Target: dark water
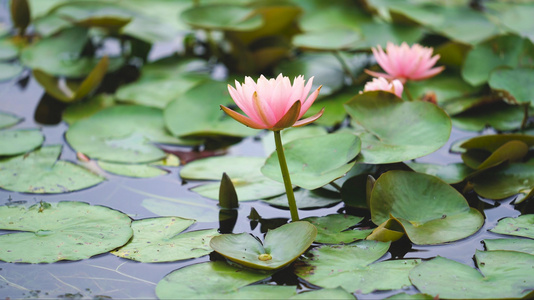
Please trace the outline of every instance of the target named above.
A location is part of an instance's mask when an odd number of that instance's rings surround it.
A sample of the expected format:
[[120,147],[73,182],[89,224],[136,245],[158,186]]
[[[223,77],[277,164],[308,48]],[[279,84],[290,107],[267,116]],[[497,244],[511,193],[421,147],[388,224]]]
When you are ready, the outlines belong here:
[[[74,262],[59,262],[51,264],[16,264],[0,262],[0,299],[29,298],[102,298],[111,297],[115,299],[128,298],[155,298],[155,285],[168,273],[184,266],[210,260],[208,256],[179,262],[151,264],[134,262],[109,254],[102,254],[90,259]],[[170,174],[150,179],[138,179],[112,175],[108,175],[108,180],[94,187],[85,190],[57,195],[25,194],[0,190],[0,206],[10,201],[25,201],[29,203],[66,201],[82,201],[97,205],[104,205],[121,211],[129,215],[134,219],[157,217],[141,205],[142,201],[148,197],[145,193],[151,193],[157,197],[180,198],[199,198],[200,196],[188,190],[199,183],[183,183],[179,176],[179,168],[169,168]],[[439,246],[416,246],[404,240],[394,243],[389,252],[381,260],[396,258],[430,258],[439,255],[474,267],[473,257],[476,249],[484,250],[481,241],[486,238],[495,238],[500,236],[486,231],[495,226],[498,220],[505,217],[515,217],[520,214],[511,203],[512,199],[497,202],[488,200],[481,201],[486,218],[485,226],[474,235],[461,241]],[[23,121],[14,128],[40,128],[46,137],[43,145],[64,144],[61,159],[65,160],[76,161],[75,152],[65,143],[64,133],[68,127],[64,122],[54,125],[46,125],[34,120],[34,116],[40,100],[43,96],[43,89],[30,77],[27,69],[20,79],[0,83],[0,110],[24,117]],[[247,217],[253,207],[264,219],[289,218],[289,211],[272,207],[259,201],[241,203],[234,233],[249,232],[261,236],[260,226],[254,227]],[[455,141],[480,134],[454,130],[449,143],[432,155],[418,159],[417,162],[448,163],[461,162],[460,155],[448,153],[450,146]],[[227,150],[229,155],[244,155],[259,156],[264,155],[262,144],[251,137]],[[274,277],[273,281],[282,284],[298,284],[300,290],[314,288],[297,279],[288,268]],[[300,217],[321,216],[338,212],[344,212],[344,207],[342,203],[332,207],[314,210],[300,210]],[[381,299],[401,291],[389,291],[363,295],[357,295],[359,299]],[[219,227],[218,220],[195,224],[188,230],[194,230]],[[404,291],[412,293],[417,291],[413,288]],[[217,202],[211,201],[215,207]]]

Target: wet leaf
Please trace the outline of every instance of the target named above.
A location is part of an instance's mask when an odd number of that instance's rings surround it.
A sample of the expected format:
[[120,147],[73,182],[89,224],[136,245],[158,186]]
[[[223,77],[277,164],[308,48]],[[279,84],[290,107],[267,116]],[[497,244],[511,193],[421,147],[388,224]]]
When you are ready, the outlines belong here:
[[162,111],[156,108],[140,106],[114,106],[102,110],[87,118],[79,121],[70,126],[66,134],[66,139],[75,150],[83,153],[91,158],[112,162],[133,163],[151,162],[165,157],[165,153],[153,143],[184,144],[189,143],[172,136],[168,133],[163,122]]
[[[190,265],[174,271],[164,277],[156,286],[156,295],[161,299],[175,299],[178,294],[181,298],[196,299],[219,299],[226,296],[230,296],[235,293],[241,288],[253,283],[264,279],[270,276],[270,273],[258,272],[251,270],[245,270],[231,266],[221,261],[210,262]],[[198,282],[203,282],[203,289],[198,289]]]
[[31,129],[29,130],[4,130],[0,131],[0,156],[9,156],[26,153],[38,147],[43,143],[44,139],[43,135],[39,129]]
[[[357,136],[347,133],[335,133],[326,135],[295,140],[284,145],[284,150],[289,171],[291,178],[293,184],[308,189],[315,189],[321,187],[346,174],[354,164],[350,162],[360,152],[360,141]],[[283,182],[277,154],[273,153],[268,158],[261,170],[264,175],[279,182]]]
[[516,251],[534,255],[534,240],[530,239],[505,238],[504,238],[500,239],[484,239],[483,241],[485,245],[486,250],[490,251],[499,250]]
[[372,263],[385,254],[389,247],[390,243],[363,240],[347,245],[326,245],[315,248],[309,251],[305,259],[301,259],[302,263],[295,266],[295,273],[301,278],[315,285],[325,288],[334,288],[340,286],[347,291],[351,293],[368,293],[378,290],[386,290],[397,289],[411,286],[408,276],[409,271],[421,261],[417,260],[396,260]]
[[222,136],[243,137],[256,134],[257,130],[246,127],[225,114],[220,109],[221,104],[225,105],[233,102],[228,91],[227,84],[223,82],[210,81],[206,81],[192,88],[180,97],[169,103],[164,111],[165,124],[173,135],[181,137],[204,136]]
[[218,234],[216,229],[212,229],[193,231],[181,233],[196,222],[194,220],[175,217],[159,217],[133,221],[131,225],[133,232],[133,237],[127,244],[122,247],[110,252],[113,254],[120,257],[142,262],[168,262],[189,259],[203,256],[209,254],[212,250],[209,246],[210,239]]
[[364,217],[358,217],[349,215],[337,214],[332,214],[321,217],[309,217],[301,220],[307,221],[316,226],[318,233],[315,242],[327,244],[347,244],[359,240],[364,239],[371,233],[372,229],[352,228],[362,221]]
[[527,237],[533,239],[534,239],[534,214],[527,214],[516,217],[518,218],[510,218],[510,217],[499,220],[498,225],[489,231],[496,233],[508,235]]
[[12,157],[0,159],[0,187],[7,190],[29,193],[62,193],[74,191],[90,187],[102,182],[104,178],[92,173],[88,170],[82,167],[67,161],[57,160],[61,152],[61,145],[43,147],[28,154]]
[[9,262],[48,263],[64,260],[78,260],[85,259],[97,254],[104,253],[125,244],[133,234],[130,226],[131,220],[127,215],[103,206],[93,206],[83,202],[69,202],[65,201],[52,204],[41,202],[28,208],[19,206],[0,206],[0,228],[6,230],[23,231],[0,235],[0,259]]
[[417,158],[431,153],[439,149],[448,141],[451,130],[451,123],[447,114],[437,106],[427,102],[416,101],[406,102],[391,93],[383,92],[369,92],[357,95],[345,104],[346,109],[357,127],[355,132],[362,139],[362,150],[356,161],[368,163],[379,164],[398,162]]
[[[376,224],[381,224],[389,219],[393,219],[400,223],[407,235],[413,243],[426,245],[446,243],[464,238],[473,234],[481,228],[484,222],[484,218],[478,210],[470,208],[464,197],[452,187],[434,176],[418,173],[402,171],[390,171],[381,175],[377,180],[372,191],[370,207],[372,220]],[[441,232],[437,236],[435,232]]]
[[[224,171],[230,177],[236,190],[239,201],[247,201],[267,198],[279,195],[285,192],[285,188],[282,184],[264,176],[259,170],[265,162],[265,158],[257,157],[242,157],[222,156],[220,157],[212,157],[196,160],[185,165],[180,172],[180,176],[185,179],[202,180],[219,180]],[[193,188],[192,190],[206,197],[219,200],[219,192],[220,182],[204,184]]]
[[301,221],[298,221],[283,225],[275,229],[268,231],[263,244],[251,235],[247,233],[235,234],[225,234],[212,238],[210,245],[214,250],[230,260],[251,268],[266,270],[272,270],[279,269],[288,265],[304,253],[313,242],[317,234],[317,229],[308,222]]
[[505,299],[528,298],[534,284],[534,271],[531,267],[534,263],[534,255],[510,251],[477,251],[475,256],[479,271],[460,263],[440,256],[416,266],[410,273],[410,281],[422,292],[436,297],[448,299]]

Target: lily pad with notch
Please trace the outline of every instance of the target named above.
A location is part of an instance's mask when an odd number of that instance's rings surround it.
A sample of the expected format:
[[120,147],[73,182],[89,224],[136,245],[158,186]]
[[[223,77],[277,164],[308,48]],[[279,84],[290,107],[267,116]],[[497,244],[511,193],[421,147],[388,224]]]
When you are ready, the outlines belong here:
[[422,263],[414,268],[410,273],[410,281],[422,292],[437,297],[447,299],[527,299],[533,296],[532,286],[534,286],[534,255],[512,251],[477,251],[475,255],[478,270],[452,260],[439,256],[431,260]]
[[425,245],[440,244],[465,238],[477,232],[482,226],[484,222],[484,218],[478,210],[470,208],[466,200],[457,190],[438,178],[427,174],[403,171],[388,171],[380,176],[377,180],[372,191],[370,204],[372,222],[379,225],[392,219],[400,224],[409,238],[414,244]]
[[351,293],[369,293],[378,290],[388,290],[404,288],[411,286],[408,274],[413,267],[420,263],[419,259],[394,260],[379,262],[374,262],[386,253],[390,246],[390,242],[369,241],[365,240],[346,245],[324,245],[310,250],[295,268],[295,274],[301,278],[315,285],[325,288],[334,288],[339,286]]
[[513,218],[509,217],[499,220],[498,225],[489,231],[496,233],[508,235],[519,236],[534,239],[534,214],[526,214]]
[[58,145],[44,146],[28,154],[0,159],[0,187],[7,190],[28,193],[65,193],[91,187],[103,181],[103,178],[76,164],[62,160],[57,160],[61,152],[62,146]]
[[347,244],[359,240],[365,239],[373,230],[369,229],[354,228],[357,224],[363,220],[363,217],[359,217],[350,215],[338,214],[332,214],[322,217],[309,217],[301,220],[307,221],[316,226],[318,233],[314,242],[326,244]]
[[133,221],[131,225],[133,232],[133,237],[127,244],[115,250],[111,251],[111,254],[124,258],[142,262],[168,262],[189,259],[208,255],[212,250],[209,246],[210,239],[218,234],[217,229],[210,229],[194,231],[183,233],[182,232],[195,223],[195,220],[176,217],[160,217]]
[[[353,161],[360,151],[360,139],[355,135],[348,133],[334,133],[310,138],[298,139],[284,145],[284,150],[292,183],[303,188],[312,190],[323,186],[345,175],[352,167],[355,163]],[[266,161],[261,171],[264,175],[279,182],[284,182],[281,173],[277,153],[272,153]]]
[[290,264],[306,251],[313,242],[317,234],[317,228],[308,222],[302,221],[297,221],[283,225],[267,232],[263,244],[257,239],[248,233],[234,234],[225,234],[212,238],[209,245],[217,252],[232,261],[250,268],[265,270],[274,270],[282,268]]
[[98,254],[106,252],[126,244],[133,234],[130,226],[131,220],[128,216],[118,211],[106,207],[89,205],[89,203],[64,201],[56,203],[49,203],[41,202],[30,207],[16,206],[0,206],[0,229],[5,230],[21,231],[0,235],[0,259],[9,262],[48,263],[64,260],[78,260],[85,259]]
[[345,104],[345,108],[351,117],[355,126],[355,132],[360,138],[362,142],[361,152],[356,161],[373,164],[381,164],[399,162],[413,159],[427,155],[439,149],[448,141],[452,127],[450,119],[442,109],[428,102],[416,101],[404,101],[391,93],[379,91],[358,94]]

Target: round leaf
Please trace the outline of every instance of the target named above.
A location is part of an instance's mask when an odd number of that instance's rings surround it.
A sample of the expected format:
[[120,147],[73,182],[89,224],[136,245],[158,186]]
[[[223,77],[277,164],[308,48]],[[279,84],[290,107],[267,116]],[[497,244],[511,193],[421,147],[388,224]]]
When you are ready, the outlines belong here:
[[521,193],[528,193],[533,188],[534,178],[534,166],[526,164],[510,164],[505,166],[482,173],[474,177],[471,181],[473,184],[474,190],[482,197],[490,199],[502,199]]
[[516,218],[510,218],[510,217],[502,219],[498,222],[497,226],[490,230],[491,232],[509,235],[526,237],[534,239],[534,214],[526,214],[520,216]]
[[345,104],[345,108],[358,127],[357,132],[362,141],[362,149],[358,161],[367,163],[380,164],[397,162],[414,159],[431,153],[439,149],[448,141],[451,130],[451,122],[447,114],[437,106],[427,102],[416,101],[406,102],[391,93],[377,91],[379,92],[368,92],[355,96]]
[[528,105],[534,105],[534,91],[530,87],[534,86],[534,69],[520,68],[516,69],[499,69],[492,72],[489,79],[489,84],[492,89],[499,91],[504,94],[504,97],[507,102],[517,104],[528,103]]
[[480,271],[452,260],[438,256],[415,267],[410,273],[410,281],[422,292],[437,297],[447,299],[512,299],[526,297],[531,292],[534,285],[534,255],[510,251],[477,251],[475,257]]
[[484,239],[483,241],[485,245],[486,250],[490,251],[499,250],[515,251],[522,252],[534,255],[534,240],[530,239],[505,238],[501,239]]
[[204,29],[213,30],[242,31],[249,31],[260,28],[263,23],[261,15],[255,14],[253,9],[235,5],[206,5],[204,6],[194,6],[191,8],[182,12],[181,17],[182,20],[192,26]]
[[142,262],[166,262],[189,259],[208,255],[212,250],[209,246],[210,239],[218,234],[216,229],[193,231],[185,233],[181,233],[196,221],[177,217],[161,217],[134,221],[131,225],[134,234],[131,240],[124,246],[111,252],[113,254],[117,256]]
[[[360,152],[360,141],[357,136],[347,133],[335,133],[326,135],[296,140],[284,145],[284,149],[290,175],[293,184],[307,189],[315,189],[321,187],[346,174],[353,166],[355,162],[349,163]],[[261,170],[264,175],[279,182],[283,182],[277,154],[273,153],[268,158]]]
[[349,50],[356,47],[356,46],[361,40],[361,35],[354,30],[342,28],[338,28],[336,29],[330,29],[318,31],[311,31],[295,36],[293,40],[293,44],[298,47],[307,49],[316,50],[332,51],[333,50]]
[[165,153],[152,143],[158,143],[181,144],[186,142],[168,135],[163,121],[162,111],[155,108],[140,106],[113,106],[98,112],[86,119],[81,120],[73,124],[66,133],[66,139],[75,150],[92,158],[114,162],[137,163],[154,161],[165,157]]
[[302,260],[304,264],[297,264],[295,267],[295,272],[298,276],[311,283],[326,288],[334,288],[340,286],[348,292],[369,293],[376,290],[382,290],[397,289],[410,286],[411,284],[408,278],[408,273],[415,265],[419,263],[419,260],[398,260],[372,263],[385,254],[391,243],[364,240],[347,245],[323,246],[312,249],[308,253],[314,256],[308,256]]
[[212,238],[210,245],[214,250],[229,259],[248,267],[253,268],[267,270],[273,270],[281,268],[288,265],[304,253],[313,242],[317,234],[317,229],[308,222],[300,221],[296,221],[279,227],[273,230],[268,231],[263,245],[255,238],[248,233],[234,234],[225,234]]
[[172,272],[164,277],[156,286],[156,294],[159,299],[175,299],[179,294],[180,298],[193,299],[219,299],[227,294],[234,293],[240,288],[252,283],[262,280],[270,276],[270,273],[261,273],[250,270],[239,269],[229,265],[221,261],[216,261],[191,265]]
[[103,206],[94,206],[81,202],[65,202],[51,204],[42,202],[28,208],[17,206],[0,206],[0,229],[22,231],[8,234],[0,235],[0,259],[9,262],[48,263],[63,260],[79,260],[88,258],[94,255],[107,252],[125,244],[132,237],[132,230],[130,226],[131,220],[127,215]]
[[372,229],[363,229],[351,228],[353,227],[363,220],[363,217],[358,217],[349,215],[337,214],[333,214],[322,217],[309,217],[302,220],[307,221],[316,226],[318,233],[315,242],[329,244],[339,244],[343,243],[345,244],[353,242],[357,240],[365,239],[372,231]]
[[[319,189],[311,191],[304,189],[298,189],[294,192],[296,204],[299,209],[312,208],[318,208],[322,207],[331,206],[340,202],[341,200],[338,193],[336,193],[323,189]],[[263,201],[271,205],[289,208],[287,197],[284,193],[283,195],[274,198],[268,199]]]
[[14,115],[3,112],[0,111],[0,129],[7,128],[12,126],[20,122],[22,119]]
[[0,187],[7,190],[30,193],[62,193],[79,190],[93,186],[103,181],[103,178],[82,167],[67,161],[57,161],[61,151],[61,146],[46,146],[28,154],[2,159],[0,159]]
[[484,218],[478,210],[470,208],[464,197],[452,187],[434,176],[418,173],[402,171],[389,171],[380,176],[376,182],[372,191],[370,204],[372,220],[376,224],[380,224],[392,218],[399,222],[412,242],[416,244],[438,244],[457,240],[467,237],[479,230],[484,222]]
[[28,152],[40,146],[44,142],[44,137],[40,130],[36,129],[31,130],[8,130],[0,131],[0,156],[8,156],[20,154]]
[[16,77],[23,72],[23,67],[17,64],[7,63],[1,63],[0,61],[0,82],[2,81],[9,80]]

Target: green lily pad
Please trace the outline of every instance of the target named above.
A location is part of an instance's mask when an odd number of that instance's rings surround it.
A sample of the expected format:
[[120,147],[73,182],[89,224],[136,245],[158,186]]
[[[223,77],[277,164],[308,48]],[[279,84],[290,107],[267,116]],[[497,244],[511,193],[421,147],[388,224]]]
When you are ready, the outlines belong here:
[[377,180],[372,191],[370,205],[372,221],[377,225],[386,222],[392,218],[401,224],[410,240],[416,244],[439,244],[458,240],[470,236],[480,229],[484,222],[484,218],[478,210],[470,208],[464,197],[455,189],[441,180],[431,175],[404,171],[390,171],[381,175]]
[[57,160],[61,152],[62,146],[58,145],[43,147],[27,154],[6,158],[0,160],[0,187],[7,190],[29,193],[62,193],[74,191],[90,187],[102,182],[105,179],[97,175],[82,167],[67,161]]
[[293,40],[293,44],[298,47],[310,50],[321,50],[325,51],[344,50],[350,50],[356,47],[359,42],[361,44],[362,38],[360,33],[351,29],[345,28],[330,28],[325,30],[305,32],[305,33],[295,36]]
[[521,298],[526,299],[532,295],[532,286],[534,286],[534,255],[511,251],[477,251],[475,255],[479,271],[461,263],[438,256],[415,267],[410,273],[410,281],[422,292],[437,297],[447,299],[517,299]]
[[255,13],[254,9],[235,5],[214,5],[195,6],[182,12],[181,16],[180,16],[183,21],[194,27],[211,30],[240,31],[249,31],[260,28],[262,26],[263,22],[261,15]]
[[478,92],[479,92],[480,88],[474,87],[462,80],[458,74],[452,75],[443,75],[437,76],[421,81],[408,81],[405,85],[405,89],[409,90],[414,99],[421,99],[426,93],[434,93],[440,106],[445,106],[447,102],[457,98],[469,96]]
[[[269,277],[271,274],[267,272],[258,272],[251,270],[242,269],[231,266],[221,261],[216,261],[187,266],[172,272],[164,277],[156,286],[156,294],[159,299],[175,299],[178,294],[180,298],[195,299],[217,299],[237,293],[241,288]],[[199,288],[199,282],[202,282],[202,288]]]
[[385,290],[398,289],[411,286],[408,276],[409,271],[421,261],[419,260],[396,260],[372,263],[385,254],[389,248],[390,243],[363,240],[347,245],[326,245],[315,248],[309,251],[305,259],[302,259],[303,264],[299,264],[295,266],[295,271],[296,275],[313,284],[325,288],[334,288],[339,286],[351,293],[368,293],[378,290]]
[[534,255],[534,240],[530,239],[524,239],[510,238],[506,239],[504,238],[502,239],[484,239],[483,241],[485,245],[486,250],[491,251],[498,250],[515,251],[522,252]]
[[195,220],[179,218],[180,217],[160,217],[133,221],[131,225],[134,234],[130,242],[122,247],[111,252],[113,254],[120,257],[142,262],[166,262],[182,260],[204,256],[209,254],[212,250],[209,246],[210,239],[218,234],[216,229],[192,231],[185,233],[180,233],[196,222]]
[[188,90],[207,79],[205,76],[196,76],[181,74],[181,76],[177,76],[170,78],[146,80],[142,80],[121,86],[117,91],[115,95],[118,100],[124,102],[155,107],[162,109],[166,107],[168,103],[176,99],[182,95]]
[[321,217],[309,217],[302,220],[307,221],[316,226],[318,233],[315,242],[327,244],[339,244],[343,243],[345,244],[364,239],[372,232],[372,229],[366,229],[352,228],[362,221],[364,217],[358,217],[349,215],[337,214],[333,214]]
[[132,230],[130,226],[131,220],[127,215],[103,206],[93,206],[83,202],[69,202],[65,201],[51,204],[43,202],[34,205],[28,208],[17,206],[0,206],[0,229],[23,231],[0,235],[0,259],[9,262],[48,263],[64,260],[78,260],[85,259],[97,254],[104,253],[125,244],[132,237]]
[[[303,138],[319,136],[320,135],[324,135],[328,133],[325,127],[319,126],[315,126],[311,126],[297,127],[291,127],[284,130],[280,132],[282,140],[286,144],[294,140]],[[262,137],[262,142],[264,151],[267,155],[272,153],[276,151],[276,146],[274,140],[274,133],[271,131],[267,131],[269,132]],[[325,115],[323,114],[321,118]],[[320,109],[316,110],[319,111]]]
[[0,131],[0,156],[10,156],[25,153],[33,150],[38,147],[43,143],[44,139],[43,135],[39,129],[32,129],[28,130],[6,130]]
[[345,108],[357,126],[356,132],[362,140],[362,149],[357,161],[373,164],[380,164],[398,162],[414,159],[431,153],[439,149],[448,141],[451,130],[451,122],[447,114],[437,106],[427,102],[418,101],[406,102],[391,93],[376,91],[357,95],[345,104]]
[[[185,179],[204,180],[220,180],[223,172],[227,173],[231,180],[236,190],[239,201],[247,201],[267,198],[279,195],[285,192],[285,188],[282,184],[264,176],[260,170],[266,159],[259,157],[242,157],[222,156],[220,157],[212,157],[196,160],[185,165],[180,172],[180,176]],[[219,196],[220,181],[216,183],[209,183],[193,188],[192,190],[206,197],[217,200]]]
[[317,229],[308,222],[301,221],[298,221],[283,225],[273,230],[268,231],[263,244],[251,235],[247,233],[235,234],[225,234],[211,238],[210,246],[217,252],[230,260],[251,268],[266,270],[272,270],[279,269],[288,265],[304,253],[313,242],[317,234]]
[[461,182],[474,172],[474,170],[462,163],[457,163],[446,165],[439,165],[435,164],[423,163],[407,162],[406,164],[412,169],[417,172],[422,173],[438,177],[444,181],[449,184],[455,184]]
[[496,233],[508,235],[527,237],[533,239],[534,239],[534,214],[526,214],[520,216],[516,218],[506,218],[499,220],[498,225],[489,231]]
[[38,69],[33,69],[33,76],[45,89],[48,94],[61,101],[68,103],[82,99],[92,92],[99,86],[105,75],[108,69],[109,61],[108,57],[104,56],[82,82],[67,82],[62,88],[61,85],[60,80]]
[[460,147],[464,149],[479,149],[491,152],[494,152],[505,144],[511,141],[520,141],[526,144],[530,148],[534,148],[534,136],[527,134],[513,133],[515,134],[505,134],[483,135],[474,137],[462,143]]
[[140,106],[124,106],[120,105],[107,108],[96,113],[88,118],[78,121],[71,126],[66,133],[66,139],[75,150],[93,158],[112,162],[135,163],[149,162],[164,158],[166,154],[153,143],[186,144],[188,143],[168,134],[163,122],[162,111],[156,108]]
[[[528,194],[533,187],[534,183],[534,166],[526,164],[514,163],[516,164],[509,164],[490,171],[481,173],[470,180],[473,184],[474,191],[484,198],[493,199],[503,199],[518,194]],[[516,203],[521,202],[516,200]]]
[[[82,51],[89,38],[87,29],[80,27],[72,27],[62,31],[60,34],[45,38],[27,47],[21,52],[20,59],[24,65],[33,69],[39,69],[48,74],[55,76],[62,76],[79,78],[87,76],[95,67],[101,59],[94,57],[79,57]],[[108,70],[113,71],[123,64],[123,58],[111,58]]]
[[521,36],[529,38],[534,43],[534,26],[531,21],[531,17],[534,12],[534,6],[528,1],[523,1],[523,3],[518,2],[516,3],[499,3],[501,2],[488,3],[488,8],[491,8],[490,13],[498,18],[501,23],[513,32]]
[[475,107],[459,114],[452,116],[452,120],[454,127],[464,130],[471,131],[483,131],[488,125],[500,131],[508,131],[520,128],[522,119],[524,114],[524,109],[518,106],[505,104],[506,103],[497,103],[489,105],[485,105],[481,107]]
[[100,94],[80,102],[76,102],[69,105],[63,112],[62,116],[62,120],[66,122],[71,125],[77,121],[83,119],[87,118],[99,111],[104,109],[115,105],[115,100],[113,96],[106,94]]
[[427,294],[412,294],[401,293],[394,295],[384,299],[386,300],[434,300],[435,298]]
[[498,69],[492,72],[488,82],[491,88],[504,94],[504,97],[507,102],[515,104],[529,103],[529,105],[534,105],[534,90],[527,88],[534,85],[534,68],[529,69],[527,68],[518,68],[516,69]]
[[481,170],[496,166],[505,162],[519,162],[528,152],[528,145],[521,141],[514,140],[507,142],[494,151],[490,152],[478,149],[468,149],[466,152],[462,153],[462,161],[468,166],[474,169]]
[[[0,38],[0,55],[0,60],[10,60],[16,58],[18,55],[18,50],[17,46],[13,43],[11,39],[7,38]],[[0,32],[0,37],[3,35]]]
[[145,178],[149,178],[167,174],[168,171],[152,166],[144,164],[126,164],[107,162],[103,161],[99,161],[98,164],[102,169],[108,172],[119,175],[132,177]]
[[462,77],[469,83],[476,86],[487,82],[490,78],[490,73],[498,67],[502,67],[506,66],[514,68],[520,66],[525,67],[534,65],[532,61],[534,57],[534,46],[531,41],[519,37],[514,35],[501,35],[481,43],[475,46],[467,55],[462,71]]
[[342,288],[338,286],[337,288],[325,289],[315,290],[304,292],[294,296],[293,296],[288,299],[326,299],[355,300],[356,297]]
[[[336,133],[309,138],[295,140],[284,145],[284,150],[291,179],[293,184],[307,189],[315,189],[321,187],[346,174],[353,166],[355,162],[349,162],[360,152],[360,141],[357,136],[347,133]],[[261,170],[264,175],[279,182],[283,182],[277,154],[273,153],[268,158]]]
[[20,118],[14,115],[0,111],[0,129],[7,128],[12,126],[22,121],[22,118]]
[[165,124],[173,135],[182,137],[199,136],[218,136],[222,135],[226,136],[243,137],[255,134],[259,131],[246,127],[225,114],[220,109],[220,105],[226,105],[232,102],[226,83],[214,81],[205,81],[188,90],[185,94],[171,102],[167,106],[164,111],[164,116]]
[[[299,188],[294,193],[296,204],[299,209],[314,208],[318,208],[322,207],[331,206],[340,202],[341,200],[339,194],[334,192],[329,191],[325,189],[310,190]],[[273,198],[267,199],[263,199],[263,201],[271,205],[289,208],[287,197],[284,193],[283,195]]]
[[9,80],[16,77],[23,72],[23,67],[17,64],[9,63],[4,63],[0,62],[0,82],[2,81]]
[[217,222],[219,215],[219,209],[213,201],[209,200],[190,198],[180,198],[158,197],[156,198],[148,198],[143,200],[141,204],[144,208],[153,213],[160,216],[169,216],[178,215],[184,218],[193,218],[200,222]]
[[349,87],[331,95],[326,96],[322,98],[318,101],[314,102],[308,111],[305,115],[305,117],[311,117],[313,114],[313,112],[317,112],[323,108],[325,109],[322,116],[314,122],[314,124],[323,126],[332,127],[339,125],[346,119],[347,115],[344,105],[348,100],[358,93],[362,88]]

